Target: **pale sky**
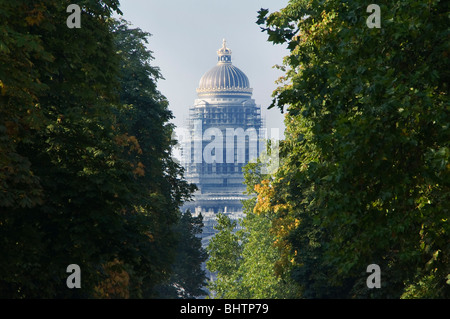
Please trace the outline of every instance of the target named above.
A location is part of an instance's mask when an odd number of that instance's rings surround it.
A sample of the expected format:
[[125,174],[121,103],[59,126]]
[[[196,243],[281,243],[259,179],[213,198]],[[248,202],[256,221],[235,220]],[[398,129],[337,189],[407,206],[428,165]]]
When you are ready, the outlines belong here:
[[132,0],[121,0],[120,8],[123,13],[123,18],[134,26],[152,34],[149,40],[148,48],[154,53],[153,65],[158,66],[165,79],[158,82],[158,88],[167,98],[175,118],[172,122],[178,127],[182,126],[190,108],[197,97],[196,90],[202,75],[217,64],[217,51],[222,45],[222,38],[226,39],[227,45],[232,51],[232,62],[248,76],[256,104],[261,105],[262,113],[266,120],[266,128],[280,128],[280,138],[284,129],[284,115],[277,109],[266,110],[272,100],[272,92],[277,86],[274,82],[283,73],[272,67],[276,64],[282,64],[283,57],[288,54],[285,45],[277,45],[267,42],[267,33],[261,31],[260,26],[256,24],[257,12],[260,8],[268,8],[270,13],[286,6],[289,0]]

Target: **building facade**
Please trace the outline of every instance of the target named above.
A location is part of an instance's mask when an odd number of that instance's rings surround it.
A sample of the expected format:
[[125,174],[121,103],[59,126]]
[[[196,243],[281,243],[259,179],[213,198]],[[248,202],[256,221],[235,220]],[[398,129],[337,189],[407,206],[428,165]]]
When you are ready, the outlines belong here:
[[209,240],[215,233],[214,227],[217,213],[224,213],[234,220],[243,217],[243,206],[241,201],[247,198],[244,194],[245,189],[243,172],[242,168],[250,161],[255,161],[265,146],[261,134],[264,126],[260,108],[252,98],[252,90],[247,76],[238,68],[232,64],[231,53],[224,39],[222,47],[217,51],[218,63],[201,77],[197,91],[198,97],[190,108],[187,129],[188,138],[182,142],[181,156],[183,165],[186,169],[185,176],[188,181],[197,185],[198,189],[194,195],[194,201],[186,203],[183,207],[184,211],[188,209],[195,215],[202,213],[205,225],[203,232],[202,245],[206,246]]

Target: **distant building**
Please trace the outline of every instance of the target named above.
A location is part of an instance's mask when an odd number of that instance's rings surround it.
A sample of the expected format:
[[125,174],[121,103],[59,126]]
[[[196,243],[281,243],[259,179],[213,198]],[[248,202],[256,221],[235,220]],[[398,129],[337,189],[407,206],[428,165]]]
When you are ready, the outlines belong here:
[[263,126],[260,106],[256,105],[253,99],[248,77],[238,68],[231,63],[231,50],[225,46],[227,41],[223,40],[223,46],[217,51],[218,63],[201,77],[197,91],[198,97],[189,111],[189,118],[187,126],[187,133],[188,137],[182,144],[181,156],[186,172],[185,176],[188,181],[197,185],[198,190],[194,195],[195,201],[186,203],[183,207],[184,211],[188,209],[195,215],[202,213],[205,226],[203,232],[202,245],[206,246],[209,240],[214,234],[215,216],[219,213],[224,213],[234,220],[243,217],[243,207],[241,200],[248,198],[243,194],[245,188],[242,167],[252,160],[257,158],[265,146],[261,134]]

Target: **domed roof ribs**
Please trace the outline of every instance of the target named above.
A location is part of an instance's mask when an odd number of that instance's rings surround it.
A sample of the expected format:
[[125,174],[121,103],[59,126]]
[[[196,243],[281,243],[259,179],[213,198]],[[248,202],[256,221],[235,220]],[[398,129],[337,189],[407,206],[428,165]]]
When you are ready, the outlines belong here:
[[238,68],[231,63],[231,50],[226,47],[226,40],[224,39],[221,48],[217,51],[218,57],[218,61],[217,65],[204,74],[200,80],[198,89],[197,90],[199,97],[229,96],[229,95],[245,97],[250,97],[252,93],[252,90],[249,86],[249,81],[246,75]]
[[[238,87],[246,87],[246,82],[245,84],[243,80],[242,82],[242,76],[239,76],[241,75],[237,73],[235,69],[232,69],[233,74],[235,74],[234,78],[237,79],[237,82],[235,86]],[[248,85],[247,86],[248,88]]]
[[225,79],[226,72],[226,68],[220,68],[220,72],[219,83],[218,87],[221,88],[223,87],[224,88],[226,84]]
[[235,85],[234,77],[231,76],[231,74],[230,69],[232,70],[232,68],[228,68],[227,69],[228,72],[226,72],[227,78],[227,83],[229,84],[224,87],[230,88],[235,86],[234,83]]

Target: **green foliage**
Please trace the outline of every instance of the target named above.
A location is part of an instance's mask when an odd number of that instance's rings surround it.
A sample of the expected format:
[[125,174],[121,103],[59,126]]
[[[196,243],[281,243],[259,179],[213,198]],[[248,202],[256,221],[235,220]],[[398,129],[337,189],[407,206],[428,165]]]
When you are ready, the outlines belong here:
[[442,289],[443,283],[438,280],[435,275],[433,270],[429,275],[425,275],[424,277],[419,279],[415,278],[414,283],[406,287],[404,292],[401,297],[403,299],[425,299],[442,298]]
[[235,284],[241,280],[238,270],[241,263],[241,258],[242,248],[239,242],[239,236],[234,232],[237,225],[236,221],[232,221],[230,218],[223,214],[217,214],[217,225],[214,227],[218,232],[210,241],[207,248],[209,258],[206,263],[208,270],[217,274],[217,279],[208,283],[208,290],[212,292],[214,298],[224,298],[228,299],[237,298],[246,293],[241,291],[241,287]]
[[[171,116],[165,99],[156,89],[156,82],[160,76],[158,69],[150,65],[151,54],[144,45],[148,34],[111,19],[112,11],[118,11],[118,1],[79,1],[82,11],[82,29],[70,29],[66,27],[68,1],[47,0],[34,3],[27,1],[2,1],[0,8],[0,163],[0,244],[2,248],[0,288],[0,296],[9,298],[124,297],[152,296],[155,285],[169,277],[167,270],[175,258],[176,238],[171,227],[179,221],[179,207],[193,188],[183,180],[183,170],[170,159],[172,126],[167,123]],[[67,289],[66,284],[66,266],[73,263],[79,264],[82,274],[82,289]]]
[[274,236],[270,233],[272,225],[270,218],[267,216],[255,214],[253,210],[255,203],[255,198],[247,202],[244,206],[246,217],[242,220],[243,232],[243,240],[242,263],[239,270],[242,275],[242,281],[241,285],[245,287],[248,292],[248,298],[262,299],[287,298],[291,298],[295,296],[295,287],[289,283],[290,279],[282,276],[277,276],[275,269],[275,262],[280,258],[280,254],[274,245]]
[[[36,61],[46,61],[51,62],[54,58],[44,49],[42,41],[38,35],[27,32],[30,26],[26,19],[33,7],[25,5],[25,1],[1,1],[0,20],[0,143],[1,150],[0,155],[0,202],[9,207],[30,207],[42,202],[42,190],[38,179],[30,168],[31,162],[17,151],[17,143],[21,141],[28,142],[30,129],[40,129],[45,122],[41,108],[37,101],[37,95],[42,93],[46,89],[46,85],[39,81],[39,74],[37,69],[33,67]],[[44,9],[36,5],[36,11]]]
[[[433,297],[448,297],[449,287],[445,282],[449,269],[449,214],[450,174],[449,131],[450,115],[448,97],[448,61],[449,47],[447,21],[449,4],[439,1],[395,1],[380,5],[382,22],[381,29],[369,29],[366,25],[366,3],[361,1],[322,1],[292,0],[285,9],[268,15],[268,10],[260,10],[258,20],[272,43],[286,43],[290,53],[280,68],[287,74],[279,80],[280,86],[275,92],[272,107],[287,108],[286,138],[281,147],[283,163],[274,177],[272,203],[289,207],[280,216],[281,220],[300,220],[299,225],[283,237],[289,242],[291,253],[297,252],[292,275],[301,288],[305,297],[374,297],[399,298],[408,284],[410,290],[403,296],[411,296],[412,288],[433,283]],[[382,270],[382,289],[371,291],[364,286],[365,268],[372,263],[378,263]]]
[[[217,279],[209,283],[208,287],[214,298],[253,298],[257,299],[274,298],[291,298],[295,296],[295,287],[289,283],[289,279],[276,275],[275,264],[280,257],[280,253],[274,245],[275,236],[271,233],[272,221],[272,216],[254,213],[256,201],[255,196],[250,199],[243,201],[245,217],[240,222],[242,229],[236,231],[237,222],[222,214],[218,214],[218,224],[216,228],[219,232],[211,239],[208,249],[210,258],[207,263],[207,268],[212,272],[216,273]],[[261,174],[261,163],[248,163],[244,168],[244,174],[247,186],[247,193],[255,195],[254,186],[260,183],[265,176]]]
[[206,279],[205,272],[202,268],[202,263],[206,261],[207,257],[206,251],[201,247],[201,238],[196,236],[202,233],[203,223],[203,218],[201,214],[194,218],[188,209],[181,217],[175,228],[175,232],[177,235],[178,243],[175,262],[172,265],[172,271],[170,279],[165,283],[158,287],[158,298],[183,299],[189,299],[201,296],[205,296],[206,292],[203,288],[206,283]]
[[[98,18],[87,14],[83,16],[85,28],[72,30],[65,27],[66,7],[63,2],[49,1],[31,4],[25,1],[2,4],[1,11],[8,19],[2,19],[3,50],[1,68],[1,80],[3,84],[1,107],[5,121],[9,153],[1,151],[8,159],[2,163],[2,171],[15,173],[15,163],[20,163],[20,169],[27,168],[27,174],[20,180],[1,182],[7,188],[6,197],[1,200],[1,241],[3,256],[0,268],[3,274],[0,285],[3,297],[77,297],[88,296],[95,284],[101,280],[99,269],[101,264],[113,259],[120,237],[113,238],[112,234],[120,227],[121,217],[116,207],[120,207],[130,198],[124,182],[128,179],[129,171],[124,161],[113,159],[117,148],[111,141],[110,121],[108,106],[113,97],[114,77],[117,71],[117,60],[114,55],[112,35],[101,9],[92,11]],[[72,263],[78,263],[83,270],[84,287],[83,291],[71,291],[65,287],[65,268]],[[27,64],[30,72],[20,67]],[[27,200],[27,193],[35,195]],[[15,47],[19,48],[20,55],[16,53]],[[31,187],[37,190],[28,192]]]
[[[145,45],[150,34],[136,28],[132,29],[126,21],[115,21],[113,29],[118,53],[121,58],[120,69],[120,107],[115,110],[115,122],[114,127],[118,135],[117,142],[125,147],[122,156],[128,160],[133,170],[133,182],[135,199],[132,208],[127,210],[127,223],[140,230],[142,234],[151,238],[150,244],[140,238],[133,238],[139,246],[139,251],[134,251],[132,255],[138,268],[133,270],[136,276],[131,278],[131,284],[137,292],[142,288],[142,297],[156,297],[155,286],[167,280],[170,275],[168,270],[175,257],[177,246],[177,236],[173,229],[174,225],[178,223],[180,218],[178,208],[189,196],[193,186],[182,180],[183,168],[171,160],[172,134],[173,126],[167,122],[172,118],[172,114],[168,109],[168,102],[156,88],[156,82],[162,77],[158,68],[151,65],[152,55]],[[131,258],[128,251],[124,256],[126,263]]]

